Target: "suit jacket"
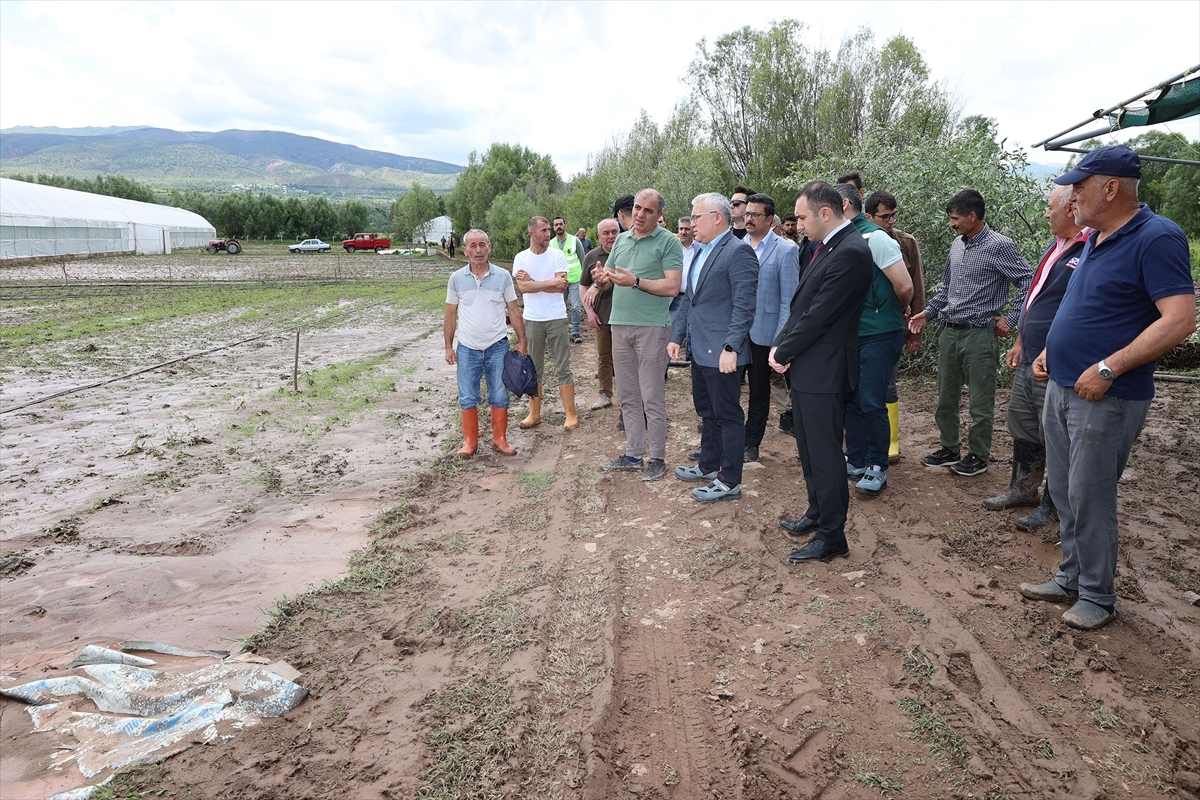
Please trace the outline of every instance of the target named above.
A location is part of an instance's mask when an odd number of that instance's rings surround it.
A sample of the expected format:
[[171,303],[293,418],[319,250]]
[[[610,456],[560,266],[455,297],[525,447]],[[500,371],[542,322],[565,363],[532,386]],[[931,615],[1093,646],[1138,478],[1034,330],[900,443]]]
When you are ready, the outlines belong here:
[[769,346],[782,329],[788,318],[789,304],[797,289],[799,278],[799,248],[792,242],[769,231],[762,244],[762,251],[759,255],[759,270],[754,320],[750,330],[750,340],[758,345]]
[[775,360],[783,364],[791,364],[791,384],[796,391],[813,393],[843,393],[856,389],[858,374],[858,330],[864,302],[871,284],[875,267],[869,247],[853,225],[848,224],[836,233],[804,269],[790,307],[790,317],[772,344],[777,348]]
[[716,368],[725,343],[731,345],[738,353],[737,365],[741,366],[750,363],[749,332],[754,318],[759,262],[753,250],[746,242],[731,235],[725,235],[704,261],[694,292],[690,273],[686,288],[686,300],[676,318],[670,341],[681,344],[686,334],[692,361],[700,366]]

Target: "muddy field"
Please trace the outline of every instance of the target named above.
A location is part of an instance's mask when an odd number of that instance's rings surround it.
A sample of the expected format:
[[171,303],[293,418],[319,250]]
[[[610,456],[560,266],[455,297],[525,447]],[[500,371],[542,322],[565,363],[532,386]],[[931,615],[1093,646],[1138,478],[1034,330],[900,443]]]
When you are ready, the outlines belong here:
[[[154,639],[193,649],[249,649],[296,666],[311,697],[289,715],[120,777],[104,791],[118,797],[237,798],[414,797],[444,798],[1195,797],[1200,791],[1200,615],[1182,596],[1200,590],[1200,393],[1194,385],[1162,384],[1120,490],[1122,537],[1119,620],[1096,634],[1073,632],[1057,619],[1065,608],[1023,601],[1016,584],[1045,578],[1057,563],[1056,536],[1018,533],[1008,512],[985,512],[979,502],[1007,485],[1011,441],[998,427],[992,469],[974,480],[922,468],[918,458],[937,447],[930,380],[902,379],[902,458],[881,498],[851,497],[850,559],[798,568],[783,560],[798,545],[776,523],[805,511],[794,441],[770,429],[741,501],[702,506],[673,477],[651,483],[598,469],[623,449],[614,409],[584,412],[579,430],[564,433],[555,400],[545,425],[509,434],[520,454],[460,460],[453,369],[442,361],[440,314],[445,280],[413,274],[332,285],[215,289],[3,302],[2,408],[250,337],[262,338],[1,416],[0,673],[25,679],[59,673],[82,644]],[[76,772],[47,770],[58,742],[32,728],[22,704],[0,700],[0,796],[39,797],[85,783]],[[686,370],[672,369],[668,382],[670,466],[699,443]],[[595,395],[593,339],[572,350],[583,409]],[[296,328],[301,332],[300,392],[291,391]],[[260,255],[262,274],[278,275],[282,258]],[[147,259],[128,259],[127,271],[148,269]]]

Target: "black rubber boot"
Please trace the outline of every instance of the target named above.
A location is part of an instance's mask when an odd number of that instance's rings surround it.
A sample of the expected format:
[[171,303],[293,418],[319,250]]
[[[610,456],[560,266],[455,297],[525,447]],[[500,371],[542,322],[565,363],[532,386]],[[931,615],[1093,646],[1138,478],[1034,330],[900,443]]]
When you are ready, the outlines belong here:
[[1041,504],[1030,513],[1018,519],[1016,523],[1017,528],[1023,531],[1032,532],[1059,521],[1058,513],[1048,490],[1044,494]]
[[1044,475],[1045,465],[1045,449],[1040,443],[1022,440],[1014,440],[1012,475],[1009,488],[1001,495],[984,500],[983,505],[990,510],[1001,510],[1024,505],[1036,505],[1039,500],[1039,489]]

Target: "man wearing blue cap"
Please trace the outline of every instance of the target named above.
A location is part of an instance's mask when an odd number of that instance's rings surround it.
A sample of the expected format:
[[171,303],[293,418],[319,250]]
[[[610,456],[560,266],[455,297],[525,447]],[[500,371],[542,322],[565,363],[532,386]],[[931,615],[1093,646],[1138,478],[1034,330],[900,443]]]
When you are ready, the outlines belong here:
[[1122,144],[1092,150],[1074,169],[1054,180],[1058,185],[1069,185],[1077,223],[1098,229],[1089,237],[1048,334],[1045,349],[1032,364],[1035,379],[1048,382],[1043,418],[1050,492],[1060,516],[1061,560],[1056,577],[1042,584],[1021,584],[1020,593],[1028,599],[1074,604],[1061,618],[1071,627],[1095,631],[1115,618],[1115,580],[1118,544],[1116,486],[1146,418],[1154,392],[1153,375],[1157,360],[1195,331],[1195,303],[1187,240],[1179,227],[1138,202],[1139,157]]

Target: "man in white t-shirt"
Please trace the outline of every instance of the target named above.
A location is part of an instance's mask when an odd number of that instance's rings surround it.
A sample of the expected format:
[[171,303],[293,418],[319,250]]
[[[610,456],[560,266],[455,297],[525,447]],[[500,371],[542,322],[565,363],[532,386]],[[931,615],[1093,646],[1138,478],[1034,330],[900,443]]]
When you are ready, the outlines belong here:
[[548,344],[556,369],[560,393],[566,417],[564,428],[570,430],[579,426],[575,404],[573,377],[570,364],[570,330],[563,293],[567,287],[568,262],[562,251],[550,247],[551,229],[549,221],[542,216],[530,217],[527,228],[531,247],[518,253],[513,263],[513,273],[524,299],[524,318],[529,350],[537,371],[539,388],[538,394],[531,397],[529,415],[519,424],[522,429],[530,429],[541,422],[541,388],[545,381],[544,369],[545,351]]

